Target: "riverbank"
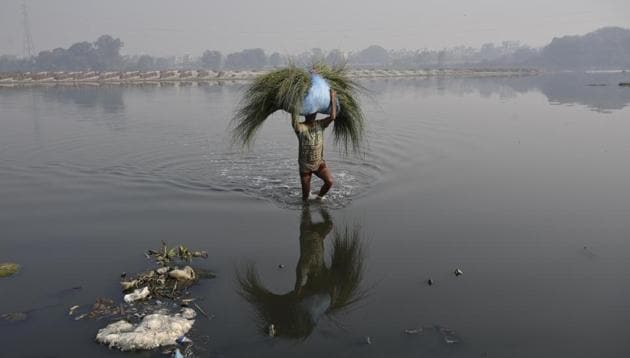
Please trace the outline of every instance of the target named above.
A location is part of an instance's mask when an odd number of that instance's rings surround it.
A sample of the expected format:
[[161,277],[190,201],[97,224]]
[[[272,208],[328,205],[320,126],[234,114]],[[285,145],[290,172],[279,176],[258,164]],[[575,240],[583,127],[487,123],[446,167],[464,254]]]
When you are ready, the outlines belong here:
[[[140,71],[118,72],[81,71],[65,72],[36,72],[0,74],[0,87],[52,85],[73,85],[77,84],[96,85],[157,85],[205,83],[215,82],[248,81],[269,71],[226,71],[186,70],[172,70],[170,71]],[[411,77],[433,77],[437,76],[460,77],[527,76],[540,74],[541,70],[529,69],[435,69],[413,70],[375,69],[353,69],[348,72],[352,78],[388,78]]]

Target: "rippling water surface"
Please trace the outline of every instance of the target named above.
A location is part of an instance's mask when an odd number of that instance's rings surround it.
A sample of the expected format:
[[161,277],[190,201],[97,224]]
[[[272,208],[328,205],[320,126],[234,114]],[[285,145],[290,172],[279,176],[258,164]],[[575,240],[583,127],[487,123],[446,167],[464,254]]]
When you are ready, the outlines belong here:
[[[329,140],[325,156],[336,183],[324,204],[302,209],[297,164],[297,142],[286,114],[275,114],[264,126],[250,151],[230,145],[230,119],[244,84],[211,84],[196,86],[0,88],[0,261],[18,261],[24,269],[14,277],[0,280],[0,312],[28,312],[25,322],[0,322],[1,350],[17,357],[146,356],[110,350],[93,342],[93,336],[106,321],[75,321],[66,314],[70,305],[90,305],[98,297],[120,298],[118,282],[121,271],[135,272],[148,268],[142,252],[163,240],[210,251],[210,258],[202,264],[219,277],[202,283],[191,292],[215,318],[198,320],[192,333],[199,357],[304,356],[560,357],[627,357],[630,347],[626,326],[630,315],[630,288],[625,277],[630,256],[630,167],[626,166],[630,154],[630,90],[617,86],[628,74],[569,74],[514,78],[444,78],[363,81],[368,91],[362,98],[369,126],[363,152],[345,156]],[[263,330],[274,322],[280,336],[271,340]],[[453,276],[458,266],[465,274]]]

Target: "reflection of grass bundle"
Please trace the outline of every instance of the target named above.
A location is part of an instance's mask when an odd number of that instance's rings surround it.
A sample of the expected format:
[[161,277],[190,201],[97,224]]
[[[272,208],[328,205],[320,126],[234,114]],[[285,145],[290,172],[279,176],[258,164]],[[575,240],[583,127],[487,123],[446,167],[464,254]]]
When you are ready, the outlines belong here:
[[335,288],[332,301],[331,312],[347,309],[362,299],[365,293],[359,289],[362,281],[363,261],[363,254],[361,245],[359,228],[355,227],[352,231],[346,227],[343,231],[335,231],[331,261],[329,272],[331,284]]
[[362,245],[359,228],[351,229],[345,228],[341,231],[335,231],[329,268],[324,266],[320,272],[313,272],[303,289],[303,293],[299,294],[295,291],[283,294],[274,293],[265,287],[260,278],[256,269],[253,265],[246,265],[243,270],[237,272],[237,280],[240,287],[239,294],[247,301],[253,305],[261,330],[266,329],[270,324],[274,324],[278,335],[290,338],[307,338],[313,331],[315,324],[304,307],[299,304],[306,298],[321,294],[328,295],[330,299],[330,304],[325,313],[328,317],[350,310],[367,294],[361,287],[364,266]]
[[[251,144],[257,131],[265,120],[273,113],[278,110],[283,110],[297,116],[302,108],[303,100],[310,86],[310,80],[308,72],[295,66],[290,66],[257,77],[247,90],[241,102],[234,119],[235,127],[233,131],[233,137],[235,141],[247,145]],[[329,85],[337,94],[341,109],[334,123],[334,134],[335,144],[342,145],[347,153],[350,147],[356,151],[360,148],[364,129],[364,117],[357,98],[357,93],[361,88],[357,83],[349,78],[344,67],[338,67],[332,68],[323,64],[313,66],[321,76],[325,78]]]

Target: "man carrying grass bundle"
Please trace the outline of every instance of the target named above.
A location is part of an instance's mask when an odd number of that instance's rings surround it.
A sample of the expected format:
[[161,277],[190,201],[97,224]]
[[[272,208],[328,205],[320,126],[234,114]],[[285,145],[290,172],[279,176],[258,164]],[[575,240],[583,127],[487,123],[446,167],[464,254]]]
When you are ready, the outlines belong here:
[[[310,183],[313,173],[325,182],[316,198],[321,199],[330,189],[333,183],[332,176],[323,159],[323,130],[334,121],[333,133],[335,144],[348,154],[349,149],[358,152],[364,134],[364,117],[358,101],[358,90],[363,88],[349,77],[344,67],[332,68],[324,64],[316,64],[310,72],[292,65],[285,68],[275,70],[257,77],[247,88],[233,119],[233,140],[247,146],[251,144],[255,135],[267,118],[277,111],[282,110],[291,115],[292,125],[299,142],[299,168],[302,190],[302,200],[307,201],[310,195]],[[326,119],[316,120],[317,113],[329,115]],[[299,116],[305,116],[304,122],[299,122]]]
[[302,201],[308,201],[311,195],[310,191],[312,174],[325,181],[315,199],[322,200],[333,184],[332,174],[330,170],[327,166],[323,158],[323,146],[324,142],[323,133],[324,131],[336,117],[336,94],[331,88],[330,93],[330,116],[324,119],[316,120],[317,113],[306,114],[304,122],[299,122],[297,115],[292,114],[292,126],[298,138],[299,144],[299,154],[298,158],[300,178],[302,191]]

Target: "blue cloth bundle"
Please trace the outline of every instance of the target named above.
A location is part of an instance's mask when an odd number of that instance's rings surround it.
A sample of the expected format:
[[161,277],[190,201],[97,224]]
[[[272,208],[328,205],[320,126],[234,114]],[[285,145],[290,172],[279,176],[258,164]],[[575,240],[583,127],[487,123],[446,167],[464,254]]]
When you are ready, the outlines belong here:
[[[306,115],[315,113],[330,114],[331,109],[330,86],[322,76],[312,72],[310,75],[311,84],[305,97],[300,115]],[[340,107],[339,100],[337,99],[337,110],[339,113]]]

